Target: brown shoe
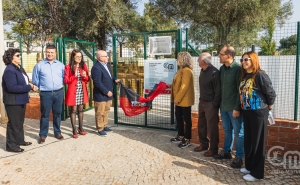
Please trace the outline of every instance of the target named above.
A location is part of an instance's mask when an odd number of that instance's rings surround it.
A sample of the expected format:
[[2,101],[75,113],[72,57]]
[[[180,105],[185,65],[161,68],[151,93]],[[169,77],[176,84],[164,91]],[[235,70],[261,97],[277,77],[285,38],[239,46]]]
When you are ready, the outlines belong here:
[[60,134],[59,134],[54,137],[60,140],[65,138]]
[[45,138],[44,137],[40,137],[39,144],[43,144],[45,142]]
[[214,151],[208,150],[204,153],[205,158],[206,157],[211,157],[217,154],[217,153],[212,152]]
[[199,144],[201,145],[195,148],[194,149],[195,152],[199,152],[204,151],[208,149],[208,147],[206,147],[201,144]]

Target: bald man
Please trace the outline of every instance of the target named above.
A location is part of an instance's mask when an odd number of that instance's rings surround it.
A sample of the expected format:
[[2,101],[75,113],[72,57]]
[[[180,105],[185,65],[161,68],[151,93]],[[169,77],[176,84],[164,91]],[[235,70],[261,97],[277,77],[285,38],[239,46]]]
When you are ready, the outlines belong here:
[[111,129],[107,127],[108,121],[108,115],[110,110],[110,106],[112,101],[113,95],[113,85],[119,83],[120,80],[113,77],[111,73],[110,68],[107,64],[108,62],[108,54],[103,50],[99,50],[96,55],[97,61],[93,66],[91,70],[91,76],[93,80],[93,84],[94,86],[93,91],[93,95],[95,115],[96,127],[98,132],[100,136],[107,136],[106,132],[112,132],[112,130]]
[[207,157],[211,157],[218,154],[219,132],[218,128],[219,116],[218,117],[219,109],[219,105],[221,96],[220,75],[219,70],[210,63],[212,58],[210,54],[205,52],[200,55],[198,59],[198,63],[201,68],[201,72],[199,78],[200,95],[198,107],[198,134],[201,145],[197,147],[193,151],[199,152],[207,150],[203,155]]

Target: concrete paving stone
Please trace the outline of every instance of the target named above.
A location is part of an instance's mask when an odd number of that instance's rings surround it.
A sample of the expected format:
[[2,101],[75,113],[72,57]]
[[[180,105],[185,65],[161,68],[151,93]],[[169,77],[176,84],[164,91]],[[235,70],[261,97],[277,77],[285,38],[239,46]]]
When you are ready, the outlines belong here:
[[[182,150],[168,140],[178,133],[171,131],[123,126],[113,125],[113,120],[111,116],[109,125],[115,132],[109,133],[107,137],[99,137],[95,131],[94,116],[94,110],[85,112],[85,123],[84,127],[88,134],[77,139],[72,138],[70,120],[62,121],[62,134],[66,139],[59,141],[53,137],[53,130],[52,123],[45,143],[41,145],[37,143],[38,139],[39,124],[39,120],[32,120],[26,119],[25,124],[25,140],[33,143],[32,145],[25,148],[25,152],[21,154],[14,154],[5,151],[5,133],[6,125],[0,125],[0,180],[12,184],[56,184],[71,184],[75,183],[80,184],[147,184],[166,184],[170,185],[175,184],[187,184],[191,185],[196,184],[254,184],[246,182],[242,178],[242,173],[229,167],[231,160],[218,160],[204,157],[202,153],[192,152],[195,145]],[[266,179],[261,184],[279,184],[284,181],[287,184],[296,184],[299,180],[299,175],[274,174],[267,174],[268,170],[279,169],[266,162]],[[22,171],[16,172],[19,167]]]

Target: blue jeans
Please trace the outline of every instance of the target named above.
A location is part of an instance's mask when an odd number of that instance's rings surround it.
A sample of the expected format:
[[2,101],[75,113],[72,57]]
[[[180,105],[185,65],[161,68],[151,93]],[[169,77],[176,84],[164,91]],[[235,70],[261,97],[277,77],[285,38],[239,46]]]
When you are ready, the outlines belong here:
[[237,118],[233,118],[232,116],[233,110],[229,111],[224,111],[220,110],[222,121],[222,125],[225,132],[224,145],[224,150],[227,152],[231,152],[232,150],[233,145],[234,141],[234,136],[236,136],[236,156],[239,158],[243,158],[244,156],[244,125],[242,115],[241,115]]
[[40,131],[39,136],[42,137],[47,137],[49,128],[49,123],[50,111],[52,108],[53,117],[53,121],[54,135],[62,134],[61,133],[60,127],[61,119],[62,108],[64,92],[65,91],[61,90],[56,92],[41,91],[40,95],[40,99],[41,107],[40,105],[41,112],[40,127]]

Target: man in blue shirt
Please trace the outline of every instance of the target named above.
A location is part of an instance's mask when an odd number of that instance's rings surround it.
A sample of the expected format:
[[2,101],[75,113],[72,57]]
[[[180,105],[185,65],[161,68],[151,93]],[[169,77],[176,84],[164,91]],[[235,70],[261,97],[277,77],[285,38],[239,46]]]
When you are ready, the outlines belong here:
[[56,47],[52,45],[48,45],[46,48],[46,59],[36,64],[33,70],[32,78],[33,84],[37,86],[40,90],[40,103],[41,109],[40,130],[39,134],[40,138],[39,142],[40,144],[44,143],[46,138],[48,134],[50,110],[52,109],[53,117],[53,122],[54,134],[57,139],[63,139],[60,128],[63,99],[64,93],[63,88],[64,68],[64,64],[57,60],[55,60],[56,54]]

